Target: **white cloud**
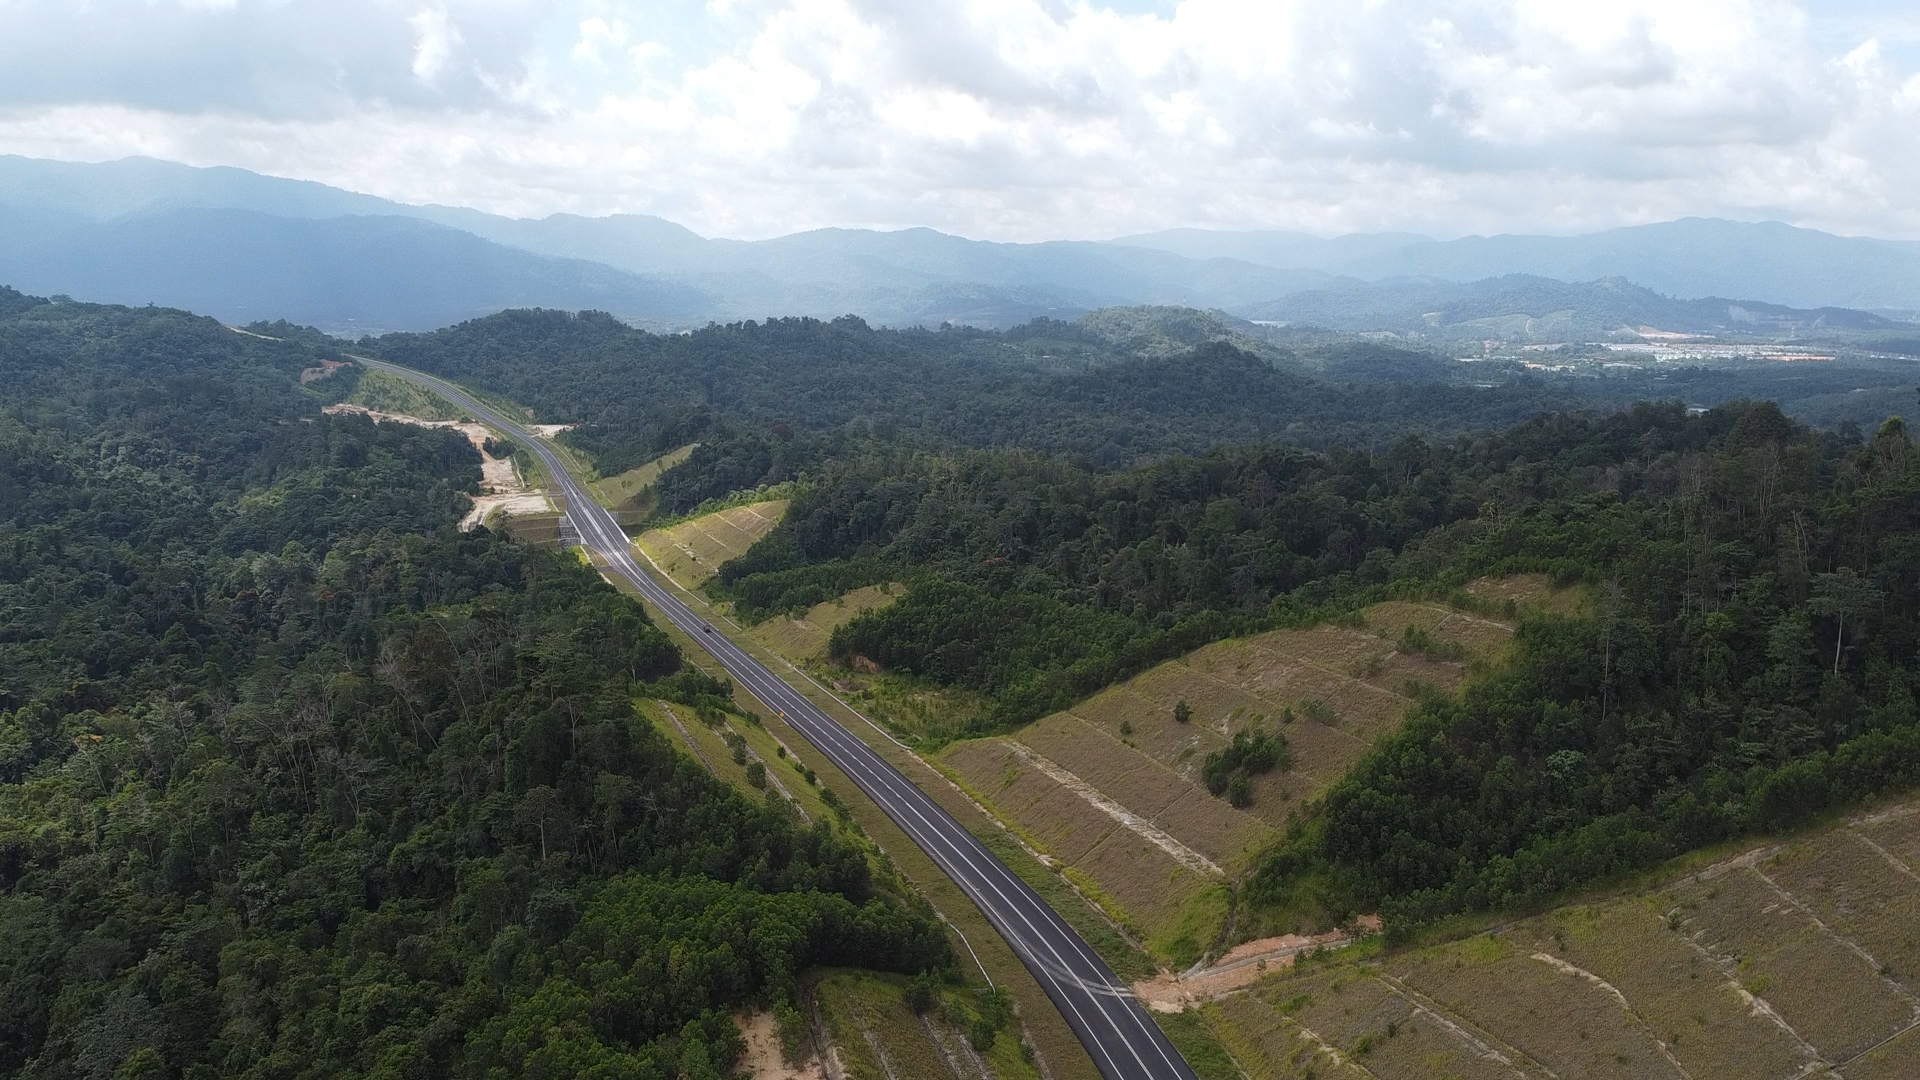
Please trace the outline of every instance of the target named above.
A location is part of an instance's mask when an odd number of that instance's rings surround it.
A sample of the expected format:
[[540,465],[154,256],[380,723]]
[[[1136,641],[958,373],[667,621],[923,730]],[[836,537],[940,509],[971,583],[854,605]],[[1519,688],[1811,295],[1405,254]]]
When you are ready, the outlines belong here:
[[[1159,13],[1123,14],[1079,0],[457,0],[410,12],[389,0],[237,5],[189,13],[130,0],[90,8],[141,24],[90,53],[73,46],[87,18],[52,0],[14,0],[8,22],[35,30],[15,49],[0,41],[0,151],[97,158],[136,152],[298,175],[409,200],[467,203],[510,213],[653,211],[713,234],[760,235],[825,224],[928,225],[985,237],[1096,236],[1162,226],[1569,231],[1691,214],[1781,218],[1842,231],[1920,236],[1920,85],[1889,47],[1906,22],[1826,15],[1782,0],[1186,0]],[[289,42],[287,54],[237,70],[193,62],[231,51],[242,35]],[[129,76],[139,61],[184,77],[164,86]]]
[[420,10],[408,20],[416,35],[411,70],[416,77],[427,83],[434,83],[451,63],[454,52],[462,40],[445,6]]

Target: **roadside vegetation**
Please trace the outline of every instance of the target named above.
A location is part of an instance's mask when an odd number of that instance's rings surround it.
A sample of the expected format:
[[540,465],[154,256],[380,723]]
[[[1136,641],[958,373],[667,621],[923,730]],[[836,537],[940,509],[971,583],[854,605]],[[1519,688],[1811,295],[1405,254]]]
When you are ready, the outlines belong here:
[[344,399],[346,403],[360,406],[374,412],[388,413],[438,421],[465,421],[471,419],[465,412],[443,398],[413,382],[380,370],[365,370],[359,377],[352,393]]

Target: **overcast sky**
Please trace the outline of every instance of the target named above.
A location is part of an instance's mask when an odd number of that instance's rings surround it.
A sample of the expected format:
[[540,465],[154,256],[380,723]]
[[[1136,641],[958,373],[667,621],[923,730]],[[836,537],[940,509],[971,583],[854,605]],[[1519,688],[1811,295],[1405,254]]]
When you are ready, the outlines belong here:
[[1920,238],[1920,11],[1916,0],[1384,0],[390,0],[0,0],[0,152],[90,161],[136,154],[306,178],[411,202],[445,202],[512,214],[646,212],[712,235],[760,237],[824,225],[927,226],[988,239],[1094,238],[1180,225],[1338,232],[1409,229],[1445,236],[1492,231],[1572,232],[1693,215],[1782,220],[1847,233]]

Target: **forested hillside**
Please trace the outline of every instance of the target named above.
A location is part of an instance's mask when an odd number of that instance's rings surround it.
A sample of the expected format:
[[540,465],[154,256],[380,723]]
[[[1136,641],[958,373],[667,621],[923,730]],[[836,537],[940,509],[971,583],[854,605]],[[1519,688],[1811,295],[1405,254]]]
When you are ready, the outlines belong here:
[[472,447],[443,431],[324,416],[296,380],[317,346],[248,336],[179,312],[45,302],[0,292],[0,1074],[40,1077],[728,1076],[742,1047],[730,1010],[793,995],[797,972],[822,959],[910,972],[950,962],[937,922],[872,874],[861,842],[825,824],[803,828],[780,803],[747,801],[680,754],[633,713],[634,687],[714,699],[643,612],[574,559],[451,529],[479,475]]
[[1459,700],[1431,700],[1329,795],[1323,815],[1274,858],[1265,875],[1271,889],[1316,888],[1337,908],[1384,906],[1405,927],[1449,912],[1528,905],[1559,890],[1753,830],[1794,827],[1835,806],[1920,782],[1920,713],[1915,712],[1916,656],[1920,656],[1920,468],[1906,426],[1894,417],[1863,443],[1799,430],[1764,403],[1687,421],[1701,438],[1697,451],[1660,455],[1628,429],[1589,443],[1568,498],[1507,505],[1461,536],[1455,565],[1468,569],[1531,564],[1592,585],[1598,600],[1593,618],[1523,623],[1514,664]]
[[1448,356],[1311,328],[1259,327],[1220,315],[1173,307],[1100,310],[1071,323],[1042,319],[1002,332],[949,327],[938,330],[877,330],[856,319],[781,319],[716,326],[676,336],[647,333],[595,312],[511,311],[428,334],[392,334],[358,346],[387,359],[453,379],[532,408],[542,421],[575,425],[563,437],[609,475],[635,467],[661,451],[699,441],[696,461],[661,483],[661,508],[676,515],[730,491],[789,481],[828,460],[909,446],[944,453],[962,449],[1028,449],[1104,470],[1124,469],[1162,457],[1266,440],[1316,448],[1382,448],[1411,433],[1434,439],[1503,428],[1545,412],[1580,408],[1615,410],[1646,399],[1713,405],[1745,396],[1779,401],[1787,412],[1826,423],[1878,424],[1888,400],[1903,399],[1913,378],[1905,362],[1854,358],[1828,364],[1615,365],[1570,375],[1507,361],[1462,364]]
[[[979,705],[951,731],[1006,731],[1218,638],[1345,619],[1390,596],[1491,604],[1460,587],[1483,576],[1535,570],[1587,597],[1580,616],[1507,611],[1516,643],[1454,694],[1410,687],[1414,709],[1256,860],[1247,923],[1278,914],[1323,922],[1378,909],[1399,934],[1463,911],[1514,909],[1718,840],[1799,823],[1865,796],[1919,782],[1920,464],[1903,421],[1816,431],[1767,403],[1611,405],[1632,387],[1525,378],[1473,387],[1432,356],[1322,335],[1215,341],[1208,320],[1110,317],[1001,333],[875,331],[857,322],[772,321],[660,338],[597,316],[515,311],[441,333],[361,343],[579,427],[566,436],[606,474],[665,447],[700,446],[656,478],[658,520],[777,481],[791,504],[781,523],[705,587],[747,621],[800,612],[869,585],[906,593],[832,630],[830,655]],[[478,479],[476,453],[452,433],[321,414],[355,376],[298,381],[335,343],[284,325],[248,335],[179,312],[42,301],[3,291],[0,315],[0,1072],[30,1076],[626,1076],[671,1079],[727,1076],[742,1048],[730,1011],[790,998],[805,967],[828,961],[911,973],[952,963],[939,925],[839,822],[802,827],[779,800],[746,800],[673,750],[632,707],[637,692],[717,706],[723,699],[637,607],[572,558],[452,529]]]
[[[1603,598],[1591,618],[1527,621],[1509,667],[1464,698],[1427,701],[1405,734],[1378,747],[1269,862],[1258,883],[1270,902],[1332,913],[1383,907],[1402,928],[1460,910],[1508,907],[1754,829],[1791,825],[1826,807],[1914,780],[1917,544],[1916,467],[1904,425],[1809,430],[1769,403],[1732,400],[1699,416],[1676,402],[1617,408],[1622,398],[1743,386],[1784,398],[1818,392],[1851,369],[1772,363],[1741,372],[1683,367],[1649,381],[1518,379],[1479,388],[1446,379],[1446,362],[1405,350],[1308,334],[1210,340],[1225,324],[1176,312],[1140,312],[1005,331],[875,332],[854,321],[742,324],[668,340],[609,328],[591,318],[524,312],[430,336],[382,340],[385,354],[470,378],[585,424],[574,440],[620,464],[632,448],[701,438],[700,449],[659,481],[661,514],[770,482],[800,481],[784,523],[706,586],[750,619],[799,612],[863,586],[906,581],[906,597],[836,629],[832,655],[981,695],[975,731],[1025,723],[1211,639],[1331,617],[1388,594],[1444,595],[1475,575],[1534,568]],[[485,345],[509,325],[518,349]]]
[[1387,595],[1439,595],[1488,573],[1543,569],[1598,596],[1593,617],[1525,620],[1512,664],[1459,700],[1438,696],[1421,705],[1405,732],[1376,747],[1267,866],[1258,883],[1267,899],[1340,912],[1384,908],[1402,928],[1454,911],[1510,907],[1754,829],[1791,826],[1831,806],[1920,780],[1920,716],[1915,713],[1916,582],[1920,582],[1920,464],[1902,421],[1890,418],[1870,440],[1798,428],[1770,404],[1737,403],[1694,417],[1676,405],[1544,418],[1505,431],[1435,444],[1411,438],[1383,451],[1226,450],[1113,475],[1015,454],[870,457],[822,468],[762,544],[722,569],[714,588],[750,616],[799,609],[863,583],[908,580],[907,597],[838,628],[832,652],[989,695],[982,731],[1034,719],[1116,680],[1217,637],[1331,616]]
[[[839,446],[776,448],[797,435],[908,442],[933,448],[1016,447],[1070,455],[1105,467],[1130,466],[1143,457],[1204,451],[1223,444],[1275,437],[1313,445],[1386,441],[1407,430],[1453,432],[1508,423],[1581,400],[1579,392],[1523,377],[1492,392],[1435,373],[1433,357],[1382,346],[1311,345],[1258,357],[1224,342],[1171,351],[1130,347],[1079,325],[1042,320],[1003,334],[952,327],[937,331],[874,330],[858,319],[783,319],[712,327],[684,335],[650,335],[597,313],[514,311],[424,335],[391,335],[361,344],[383,358],[490,390],[534,408],[545,420],[582,425],[566,436],[608,473],[624,470],[659,452],[720,430],[738,445],[728,452],[769,464],[777,454],[810,462],[845,453]],[[1331,380],[1313,374],[1330,350],[1339,375]],[[792,477],[765,472],[768,483]]]

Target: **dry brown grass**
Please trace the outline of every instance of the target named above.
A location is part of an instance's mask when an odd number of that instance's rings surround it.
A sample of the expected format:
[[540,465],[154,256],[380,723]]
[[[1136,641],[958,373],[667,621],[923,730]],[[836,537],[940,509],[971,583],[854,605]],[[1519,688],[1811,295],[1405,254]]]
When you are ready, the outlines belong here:
[[972,793],[986,802],[1036,848],[1089,877],[1105,897],[1118,904],[1137,931],[1152,938],[1182,923],[1182,908],[1211,883],[1207,877],[1184,866],[1176,858],[1037,769],[1005,739],[991,738],[957,743],[940,757]]
[[1795,1074],[1811,1060],[1785,1031],[1753,1010],[1738,988],[1719,967],[1666,924],[1660,899],[1636,897],[1603,904],[1564,909],[1515,929],[1508,936],[1590,972],[1614,986],[1696,1080],[1740,1080],[1747,1077],[1781,1077]]
[[1476,580],[1465,586],[1465,591],[1478,599],[1498,605],[1511,604],[1516,612],[1534,611],[1553,614],[1574,615],[1586,609],[1589,599],[1585,590],[1578,588],[1555,588],[1546,574],[1531,573]]
[[1908,1029],[1884,1045],[1876,1048],[1847,1064],[1844,1073],[1846,1080],[1911,1080],[1920,1074],[1920,1028]]
[[1871,1048],[1912,1023],[1915,1015],[1909,998],[1870,963],[1784,898],[1753,870],[1736,869],[1704,881],[1685,884],[1672,890],[1678,928],[1702,947],[1733,966],[1735,975],[1748,991],[1766,1001],[1795,1032],[1829,1061],[1843,1062]]
[[[1433,1077],[1456,1077],[1462,1080],[1515,1080],[1516,1070],[1491,1059],[1457,1033],[1416,1009],[1405,996],[1368,972],[1346,969],[1334,972],[1311,972],[1271,979],[1253,992],[1217,1001],[1207,1006],[1222,1040],[1241,1057],[1259,1062],[1272,1076],[1295,1077],[1315,1074],[1371,1076],[1387,1080],[1426,1080]],[[1346,1064],[1337,1067],[1328,1049],[1341,1055]]]
[[[1074,706],[1069,715],[1116,742],[1122,739],[1189,782],[1196,782],[1206,754],[1225,745],[1234,732],[1260,723],[1286,735],[1295,761],[1292,768],[1254,778],[1254,802],[1247,812],[1273,825],[1283,824],[1289,812],[1339,778],[1379,734],[1397,725],[1412,700],[1405,691],[1413,681],[1443,690],[1458,686],[1464,675],[1464,665],[1400,652],[1379,634],[1333,626],[1304,630],[1286,630],[1214,644],[1157,667]],[[1185,700],[1192,712],[1189,724],[1175,722],[1175,703]],[[1428,621],[1436,625],[1449,614],[1443,608]]]
[[1235,810],[1162,763],[1095,730],[1068,713],[1046,719],[1018,733],[1018,740],[1099,790],[1103,795],[1156,825],[1232,873],[1245,868],[1257,852],[1279,838],[1278,832],[1260,821]]
[[1895,865],[1872,844],[1849,829],[1835,833],[1830,843],[1796,846],[1764,864],[1762,871],[1831,930],[1858,945],[1881,966],[1882,973],[1911,992],[1920,990],[1920,880]]
[[1397,642],[1409,626],[1428,634],[1438,641],[1458,645],[1470,658],[1493,659],[1503,651],[1511,640],[1514,626],[1506,621],[1455,610],[1439,604],[1409,601],[1387,601],[1367,607],[1361,614],[1367,626],[1384,637]]
[[772,500],[708,514],[662,530],[650,530],[635,540],[636,546],[679,585],[690,590],[698,588],[716,573],[720,565],[742,554],[776,525],[787,510],[788,500]]
[[1612,995],[1590,980],[1552,966],[1504,939],[1482,939],[1458,946],[1425,951],[1394,965],[1394,978],[1480,1030],[1495,1033],[1502,1043],[1524,1057],[1518,1064],[1534,1063],[1558,1076],[1633,1078],[1677,1078],[1683,1075],[1662,1050],[1648,1027],[1623,1009]]
[[656,502],[654,488],[661,474],[687,460],[699,444],[689,444],[662,455],[631,470],[590,482],[588,487],[596,498],[610,509],[619,524],[630,529],[654,509]]
[[1888,813],[1874,816],[1852,827],[1853,832],[1874,844],[1905,867],[1920,871],[1920,811],[1920,807],[1902,807]]
[[869,586],[814,606],[798,619],[776,614],[750,629],[749,635],[794,662],[801,663],[824,658],[831,633],[840,625],[864,613],[885,607],[904,595],[905,585],[893,584],[885,587]]
[[1280,1015],[1264,1000],[1245,994],[1208,1004],[1205,1009],[1223,1046],[1230,1052],[1250,1080],[1302,1080],[1311,1076],[1342,1080],[1366,1080],[1370,1077],[1389,1075],[1372,1072],[1351,1062],[1337,1046],[1316,1040],[1318,1033]]
[[1385,957],[1365,965],[1310,966],[1271,975],[1247,991],[1208,1004],[1214,1028],[1256,1080],[1333,1073],[1323,1042],[1375,1077],[1690,1077],[1694,1080],[1809,1077],[1885,1080],[1920,1076],[1920,1002],[1905,971],[1920,924],[1913,907],[1920,885],[1907,859],[1920,849],[1920,815],[1896,809],[1774,849],[1763,849],[1650,891],[1561,909],[1454,942]]
[[[1442,690],[1458,686],[1467,670],[1464,661],[1400,652],[1398,636],[1373,629],[1324,626],[1215,643],[1128,680],[1021,731],[1014,738],[1063,775],[1056,778],[997,739],[956,744],[942,756],[980,798],[1050,855],[1086,876],[1149,940],[1167,939],[1175,912],[1185,916],[1179,938],[1198,934],[1209,945],[1204,926],[1191,917],[1196,898],[1216,888],[1216,873],[1238,879],[1277,838],[1289,815],[1336,780],[1382,734],[1398,725],[1412,701],[1411,682]],[[1252,778],[1253,803],[1242,811],[1209,794],[1200,783],[1201,765],[1236,733],[1258,725],[1286,736],[1293,765]],[[1509,631],[1498,623],[1427,605],[1381,609],[1382,626],[1403,618],[1445,642],[1457,623],[1464,656]],[[1080,782],[1141,823],[1124,821],[1068,788]],[[1175,720],[1176,705],[1184,700],[1191,712],[1189,723]]]

